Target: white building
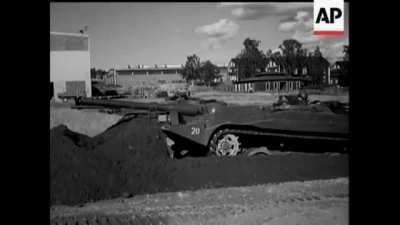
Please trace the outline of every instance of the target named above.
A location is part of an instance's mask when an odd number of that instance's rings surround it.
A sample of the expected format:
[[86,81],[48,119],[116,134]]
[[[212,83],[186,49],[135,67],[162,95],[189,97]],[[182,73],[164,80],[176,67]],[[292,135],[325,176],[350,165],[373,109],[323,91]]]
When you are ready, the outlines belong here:
[[[182,76],[182,65],[165,65],[153,65],[155,66],[142,65],[128,66],[128,68],[117,69],[115,70],[116,76],[116,84],[127,88],[131,87],[150,86],[159,86],[160,84],[171,83],[181,83],[185,82]],[[219,74],[224,81],[227,80],[228,74],[227,66],[223,65],[217,65],[219,69]]]
[[50,82],[53,82],[54,90],[54,96],[56,100],[61,100],[57,97],[60,95],[84,95],[91,98],[90,58],[89,37],[87,34],[75,33],[70,33],[50,32]]

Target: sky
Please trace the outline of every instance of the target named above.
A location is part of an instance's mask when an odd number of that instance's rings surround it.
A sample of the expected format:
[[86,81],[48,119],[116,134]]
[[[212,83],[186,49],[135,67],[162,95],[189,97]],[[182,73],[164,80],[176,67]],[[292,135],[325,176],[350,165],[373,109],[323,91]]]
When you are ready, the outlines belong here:
[[105,3],[50,3],[50,31],[76,33],[87,25],[90,42],[91,67],[102,69],[125,68],[129,65],[133,66],[140,64],[151,66],[155,64],[162,65],[167,64],[180,65],[185,63],[187,56],[194,54],[198,55],[202,61],[210,60],[214,64],[226,64],[241,51],[245,38],[260,40],[260,49],[265,53],[268,49],[277,50],[283,40],[293,38],[301,42],[306,49],[313,50],[318,45],[325,58],[332,62],[342,57],[343,44],[349,44],[348,35],[348,3],[345,3],[345,36],[312,36],[313,16],[313,3],[269,3],[265,2],[227,3],[206,2],[200,3],[155,3]]

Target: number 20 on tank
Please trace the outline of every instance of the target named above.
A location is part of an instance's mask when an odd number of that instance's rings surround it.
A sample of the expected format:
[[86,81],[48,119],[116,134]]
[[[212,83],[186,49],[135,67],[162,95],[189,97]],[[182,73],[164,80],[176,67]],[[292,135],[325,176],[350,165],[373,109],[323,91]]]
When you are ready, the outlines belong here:
[[200,133],[200,128],[198,127],[191,127],[191,135],[199,135]]

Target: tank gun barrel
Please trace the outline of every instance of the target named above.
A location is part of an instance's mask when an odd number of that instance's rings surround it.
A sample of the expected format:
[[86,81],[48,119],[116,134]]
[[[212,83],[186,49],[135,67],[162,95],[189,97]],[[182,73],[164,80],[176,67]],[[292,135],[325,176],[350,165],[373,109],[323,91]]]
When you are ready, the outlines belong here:
[[187,104],[173,104],[175,105],[169,104],[149,103],[135,102],[131,101],[109,100],[105,100],[93,99],[84,97],[80,97],[75,99],[75,106],[100,106],[112,108],[122,108],[137,109],[157,111],[166,111],[164,112],[172,111],[176,111],[183,114],[188,115],[197,115],[202,113],[203,109],[199,105]]

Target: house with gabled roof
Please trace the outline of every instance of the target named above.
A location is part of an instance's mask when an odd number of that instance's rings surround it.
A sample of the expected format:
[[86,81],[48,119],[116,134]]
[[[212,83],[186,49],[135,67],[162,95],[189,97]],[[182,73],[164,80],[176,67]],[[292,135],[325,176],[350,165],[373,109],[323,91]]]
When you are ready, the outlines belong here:
[[[237,72],[238,69],[234,67],[234,60],[232,60],[233,64],[230,68],[233,73],[231,73],[234,78],[234,92],[256,92],[285,93],[296,92],[306,85],[327,83],[329,76],[329,62],[323,57],[312,57],[304,57],[297,60],[297,65],[293,68],[289,68],[283,57],[268,57],[266,60],[265,72],[257,72],[248,78],[240,79]],[[289,69],[291,69],[291,73],[288,73]]]

